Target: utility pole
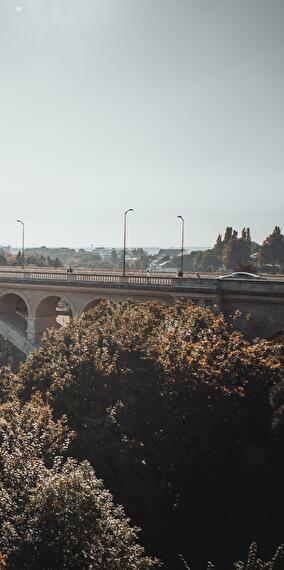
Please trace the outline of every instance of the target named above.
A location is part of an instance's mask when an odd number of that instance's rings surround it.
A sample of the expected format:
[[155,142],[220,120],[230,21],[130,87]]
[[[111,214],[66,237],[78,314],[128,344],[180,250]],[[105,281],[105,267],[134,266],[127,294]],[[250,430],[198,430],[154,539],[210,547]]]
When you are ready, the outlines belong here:
[[124,223],[123,242],[123,277],[125,277],[126,271],[126,248],[127,230],[127,214],[134,211],[132,207],[124,212]]
[[22,263],[22,267],[24,270],[25,260],[25,225],[23,221],[19,219],[18,218],[17,223],[20,223],[22,226],[22,250],[21,255]]
[[183,277],[184,269],[184,220],[183,216],[179,215],[176,217],[181,220],[182,224],[181,237],[181,266],[179,274],[180,277]]

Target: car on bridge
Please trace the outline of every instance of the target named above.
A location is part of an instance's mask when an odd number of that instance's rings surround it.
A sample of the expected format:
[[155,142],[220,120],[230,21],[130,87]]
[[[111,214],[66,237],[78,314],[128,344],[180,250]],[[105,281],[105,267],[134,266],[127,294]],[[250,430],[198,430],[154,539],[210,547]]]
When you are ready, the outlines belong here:
[[218,277],[218,279],[239,279],[248,280],[246,279],[253,280],[264,280],[267,278],[258,275],[246,272],[233,272],[233,273],[226,275]]

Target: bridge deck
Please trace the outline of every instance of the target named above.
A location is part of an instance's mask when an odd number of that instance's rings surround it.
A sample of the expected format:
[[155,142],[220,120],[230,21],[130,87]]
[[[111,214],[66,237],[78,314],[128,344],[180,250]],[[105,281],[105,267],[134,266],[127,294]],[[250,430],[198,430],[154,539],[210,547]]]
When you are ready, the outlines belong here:
[[69,288],[78,287],[126,289],[161,290],[181,293],[186,292],[200,291],[201,293],[222,294],[229,294],[233,292],[243,295],[250,294],[261,294],[265,296],[272,294],[278,297],[284,296],[284,280],[276,279],[251,280],[225,279],[218,279],[218,277],[182,277],[157,275],[141,275],[129,274],[125,276],[112,273],[107,273],[75,272],[71,274],[63,271],[19,270],[14,271],[1,269],[0,272],[0,284],[47,285],[60,286],[64,286]]

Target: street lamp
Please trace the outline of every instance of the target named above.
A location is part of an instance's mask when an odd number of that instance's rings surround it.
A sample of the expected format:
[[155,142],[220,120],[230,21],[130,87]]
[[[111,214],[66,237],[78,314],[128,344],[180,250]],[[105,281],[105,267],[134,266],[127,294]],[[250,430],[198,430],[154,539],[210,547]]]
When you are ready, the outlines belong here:
[[184,265],[184,220],[183,216],[179,215],[176,217],[181,220],[182,224],[181,239],[181,267],[179,272],[179,276],[182,277],[183,277]]
[[132,207],[124,212],[124,228],[123,247],[123,277],[125,277],[126,263],[126,243],[127,225],[127,214],[134,211]]
[[22,224],[22,268],[24,268],[25,258],[25,226],[23,221],[18,219],[17,222],[18,223]]

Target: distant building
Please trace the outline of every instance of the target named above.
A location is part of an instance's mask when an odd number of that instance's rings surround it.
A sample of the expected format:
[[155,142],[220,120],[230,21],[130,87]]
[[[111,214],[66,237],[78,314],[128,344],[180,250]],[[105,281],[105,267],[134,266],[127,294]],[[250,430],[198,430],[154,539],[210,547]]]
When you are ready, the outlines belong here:
[[112,249],[103,247],[97,247],[93,249],[93,253],[95,253],[99,255],[103,260],[107,260],[111,258],[112,254]]
[[166,256],[175,257],[180,253],[180,248],[178,249],[169,248],[167,249],[160,249],[158,252],[157,257],[161,258],[162,257]]
[[136,262],[137,262],[138,258],[137,257],[133,257],[128,255],[126,255],[126,262],[128,265],[129,266],[134,267]]
[[159,271],[166,272],[177,272],[178,270],[179,269],[175,266],[173,265],[171,268],[169,265],[170,262],[166,261],[164,262],[163,262],[157,266],[157,270]]

